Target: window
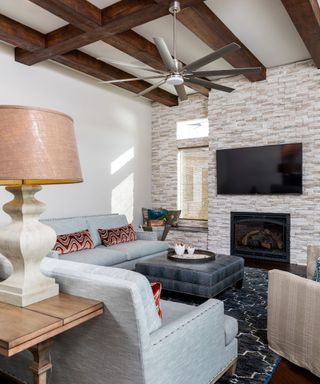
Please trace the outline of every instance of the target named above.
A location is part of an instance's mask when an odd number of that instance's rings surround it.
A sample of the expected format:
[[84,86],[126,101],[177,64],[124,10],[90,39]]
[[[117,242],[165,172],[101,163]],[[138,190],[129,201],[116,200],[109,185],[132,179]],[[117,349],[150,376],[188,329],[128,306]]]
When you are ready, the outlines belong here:
[[208,147],[195,147],[193,148],[187,148],[179,149],[178,156],[178,205],[181,210],[181,217],[185,219],[206,220],[208,219]]
[[177,125],[177,140],[188,139],[204,137],[208,137],[209,130],[208,119],[204,118],[206,119],[199,119],[187,121],[178,122]]

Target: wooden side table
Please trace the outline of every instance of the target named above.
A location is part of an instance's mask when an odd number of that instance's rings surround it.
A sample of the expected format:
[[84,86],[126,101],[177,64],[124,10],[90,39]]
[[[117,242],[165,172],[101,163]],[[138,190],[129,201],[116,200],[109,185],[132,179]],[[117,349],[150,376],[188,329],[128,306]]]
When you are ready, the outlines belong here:
[[52,366],[49,356],[49,352],[53,337],[79,325],[103,313],[103,303],[98,301],[60,293],[59,295],[42,301],[23,308],[18,307],[0,302],[0,354],[9,357],[25,350],[31,351],[34,359],[31,369],[33,373],[34,380],[34,384],[47,384],[48,378],[48,371]]

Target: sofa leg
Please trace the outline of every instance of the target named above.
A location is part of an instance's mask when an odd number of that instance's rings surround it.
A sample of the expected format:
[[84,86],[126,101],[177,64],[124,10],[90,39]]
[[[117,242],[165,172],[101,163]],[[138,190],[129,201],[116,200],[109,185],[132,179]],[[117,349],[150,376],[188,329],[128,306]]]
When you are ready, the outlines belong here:
[[243,285],[243,279],[242,279],[238,281],[237,281],[235,285],[237,289],[241,289]]
[[235,359],[231,366],[229,368],[226,373],[230,375],[234,375],[236,372],[237,363],[237,359]]
[[214,384],[218,382],[220,378],[226,374],[229,375],[234,375],[236,371],[237,361],[237,359],[234,359],[221,373],[212,380],[210,384]]

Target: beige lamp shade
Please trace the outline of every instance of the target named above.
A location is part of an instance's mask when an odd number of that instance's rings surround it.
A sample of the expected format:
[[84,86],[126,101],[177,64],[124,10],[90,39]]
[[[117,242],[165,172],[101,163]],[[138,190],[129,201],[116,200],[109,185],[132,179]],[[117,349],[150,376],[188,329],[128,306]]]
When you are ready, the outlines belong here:
[[69,116],[55,111],[38,108],[6,105],[0,105],[0,185],[15,185],[28,184],[32,185],[45,184],[76,183],[82,181],[82,177],[73,124],[73,120]]

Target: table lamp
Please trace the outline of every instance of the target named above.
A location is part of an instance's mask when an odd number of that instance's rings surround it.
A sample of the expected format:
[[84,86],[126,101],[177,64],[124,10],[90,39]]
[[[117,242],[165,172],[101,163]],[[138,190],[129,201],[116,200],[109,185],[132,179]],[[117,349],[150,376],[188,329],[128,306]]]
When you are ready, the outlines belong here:
[[13,194],[14,198],[3,206],[3,210],[11,217],[12,221],[8,226],[0,228],[0,252],[12,263],[13,271],[10,277],[0,283],[0,301],[22,307],[40,301],[58,294],[59,288],[54,279],[44,276],[40,270],[40,264],[43,259],[53,247],[56,241],[56,234],[51,228],[39,222],[38,217],[45,209],[45,205],[33,196],[42,189],[41,185],[48,184],[81,183],[82,178],[73,125],[73,120],[65,114],[45,109],[29,107],[0,105],[0,185],[5,185],[7,191]]

